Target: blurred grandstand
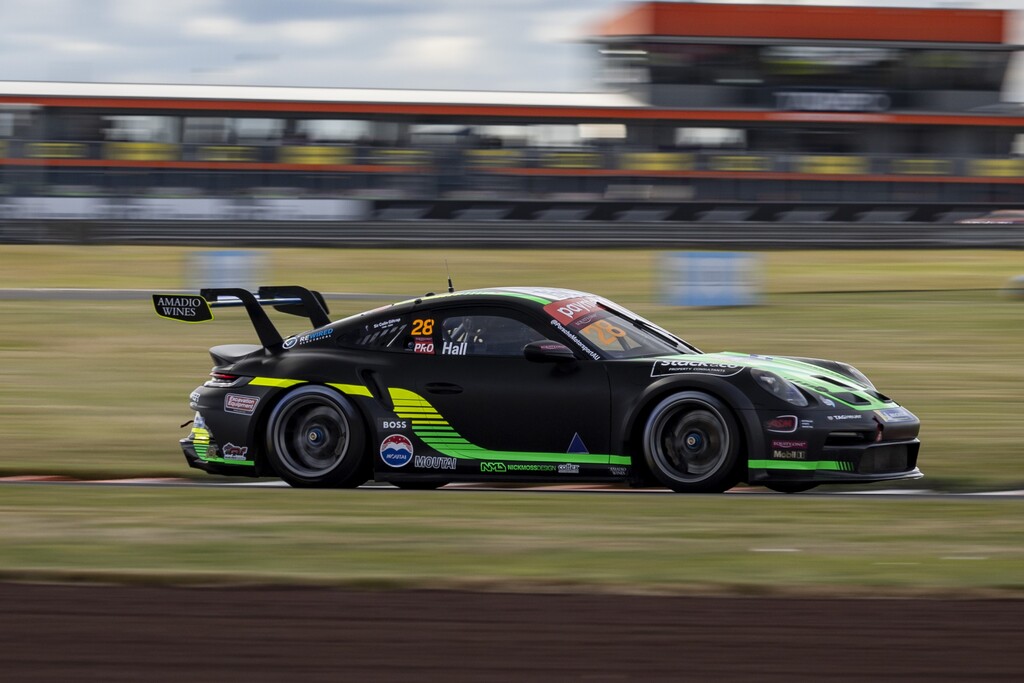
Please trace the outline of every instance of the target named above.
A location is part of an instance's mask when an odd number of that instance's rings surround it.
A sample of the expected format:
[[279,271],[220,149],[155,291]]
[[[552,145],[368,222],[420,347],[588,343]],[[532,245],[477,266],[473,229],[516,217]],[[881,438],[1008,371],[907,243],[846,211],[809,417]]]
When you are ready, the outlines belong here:
[[[854,229],[882,224],[935,227],[910,241],[938,246],[956,238],[958,221],[1000,209],[1024,208],[1024,109],[1003,97],[1009,65],[1022,46],[1008,42],[1010,13],[1002,10],[656,3],[634,4],[596,29],[587,43],[596,55],[605,93],[545,93],[366,90],[263,87],[0,82],[0,239],[172,240],[189,233],[180,222],[195,223],[194,235],[231,240],[262,239],[253,222],[273,224],[266,234],[280,234],[281,223],[367,224],[368,244],[381,226],[434,219],[468,226],[544,224],[567,238],[566,225],[609,226],[608,239],[625,224],[647,226],[630,234],[646,244],[674,243],[680,225],[713,226],[715,236],[743,240],[751,225],[785,226],[801,242],[823,225],[842,226],[852,242],[868,238]],[[1022,245],[1013,233],[976,233],[973,238],[987,244]],[[315,243],[342,233],[304,229],[290,237]],[[398,227],[391,233],[409,242],[423,236]]]

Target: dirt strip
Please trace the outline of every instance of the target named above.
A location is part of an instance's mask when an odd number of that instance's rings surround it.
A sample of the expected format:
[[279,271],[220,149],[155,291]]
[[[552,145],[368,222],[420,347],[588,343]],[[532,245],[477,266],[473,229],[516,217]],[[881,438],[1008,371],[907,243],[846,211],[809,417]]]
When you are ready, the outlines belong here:
[[0,660],[5,681],[445,681],[572,680],[595,681],[660,680],[729,681],[1018,681],[1024,668],[1024,600],[850,600],[469,593],[445,591],[362,592],[311,588],[180,588],[54,585],[1,583],[0,592]]

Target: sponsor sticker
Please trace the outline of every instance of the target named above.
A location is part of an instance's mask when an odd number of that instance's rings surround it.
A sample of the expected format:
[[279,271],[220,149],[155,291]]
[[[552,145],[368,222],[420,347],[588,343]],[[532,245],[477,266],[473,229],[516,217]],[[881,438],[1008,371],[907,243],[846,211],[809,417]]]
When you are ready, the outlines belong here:
[[600,360],[601,356],[591,348],[577,336],[556,320],[551,320],[551,325],[569,339],[576,345],[586,354],[594,360]]
[[414,456],[414,467],[422,469],[456,470],[457,461],[456,458],[441,456]]
[[386,320],[377,322],[370,326],[371,329],[376,330],[391,327],[400,322],[401,318],[393,318]]
[[628,473],[628,468],[624,467],[617,466],[613,466],[609,468],[611,474],[614,476],[625,477]]
[[607,313],[603,311],[599,311],[597,312],[591,313],[584,316],[573,321],[572,326],[578,330],[585,328],[589,325],[607,317]]
[[224,403],[224,408],[225,412],[247,415],[253,415],[260,398],[255,396],[229,393],[225,396]]
[[284,342],[284,348],[291,348],[297,345],[303,345],[332,337],[334,333],[334,328],[326,328],[328,329],[315,330],[311,332],[291,337]]
[[467,342],[458,343],[449,341],[444,341],[442,347],[442,355],[466,355],[467,349]]
[[415,337],[413,349],[414,353],[432,355],[435,353],[434,348],[434,342],[432,337],[424,337]]
[[245,446],[237,446],[229,442],[221,448],[221,457],[226,460],[247,460],[246,456],[249,448]]
[[656,377],[683,374],[702,374],[726,377],[735,375],[742,371],[745,367],[735,364],[719,363],[691,360],[659,360],[654,363],[651,373],[651,377]]
[[573,322],[577,319],[590,313],[601,310],[596,297],[579,297],[554,302],[544,306],[544,310],[553,318],[563,325],[567,325]]
[[901,407],[889,408],[874,411],[875,413],[882,421],[887,423],[892,422],[904,422],[913,421],[917,418],[911,412]]
[[588,454],[589,452],[578,432],[575,432],[569,445],[566,452],[568,453],[581,454]]
[[385,431],[392,430],[408,429],[409,425],[409,421],[405,419],[380,418],[380,429]]
[[844,421],[861,419],[862,416],[858,414],[842,414],[838,415],[831,415],[827,416],[827,420],[832,422],[839,421]]
[[480,462],[480,473],[504,473],[507,471],[504,463],[498,462]]
[[408,464],[413,458],[413,444],[406,436],[399,434],[392,434],[382,441],[379,451],[382,459],[388,466],[395,468],[399,468]]
[[549,464],[515,463],[508,463],[506,466],[508,472],[556,472],[556,466]]
[[578,464],[570,463],[563,464],[559,464],[557,467],[557,472],[560,474],[578,474],[580,470],[580,466]]
[[807,452],[808,442],[803,440],[776,439],[771,442],[773,459],[794,460],[805,460],[807,456]]
[[206,300],[199,296],[161,295],[156,294],[152,296],[155,310],[159,316],[180,321],[195,323],[213,320],[213,314]]
[[195,407],[199,402],[201,397],[199,391],[192,391],[189,397],[190,407]]

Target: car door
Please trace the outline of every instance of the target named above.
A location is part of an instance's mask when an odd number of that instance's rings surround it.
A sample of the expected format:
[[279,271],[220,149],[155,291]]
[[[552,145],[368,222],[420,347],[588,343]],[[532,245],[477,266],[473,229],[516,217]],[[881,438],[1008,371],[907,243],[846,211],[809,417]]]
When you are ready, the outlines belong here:
[[[510,307],[450,306],[423,313],[420,332],[430,331],[434,353],[417,367],[417,391],[460,436],[474,446],[492,452],[495,458],[541,460],[523,455],[545,453],[572,462],[565,454],[609,454],[610,384],[602,361],[583,359],[572,362],[537,362],[525,360],[522,348],[531,341],[556,338],[557,333]],[[607,461],[589,457],[576,459],[596,464]]]

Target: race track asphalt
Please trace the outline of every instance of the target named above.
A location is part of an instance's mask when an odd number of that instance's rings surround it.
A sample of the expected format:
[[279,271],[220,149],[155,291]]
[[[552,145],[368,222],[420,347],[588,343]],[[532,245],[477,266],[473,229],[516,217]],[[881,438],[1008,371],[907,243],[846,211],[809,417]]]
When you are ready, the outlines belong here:
[[0,583],[0,679],[7,681],[501,681],[891,681],[1019,681],[1024,670],[1024,600],[960,600],[678,597],[603,595],[482,593],[443,591],[359,591],[317,588],[214,588]]

